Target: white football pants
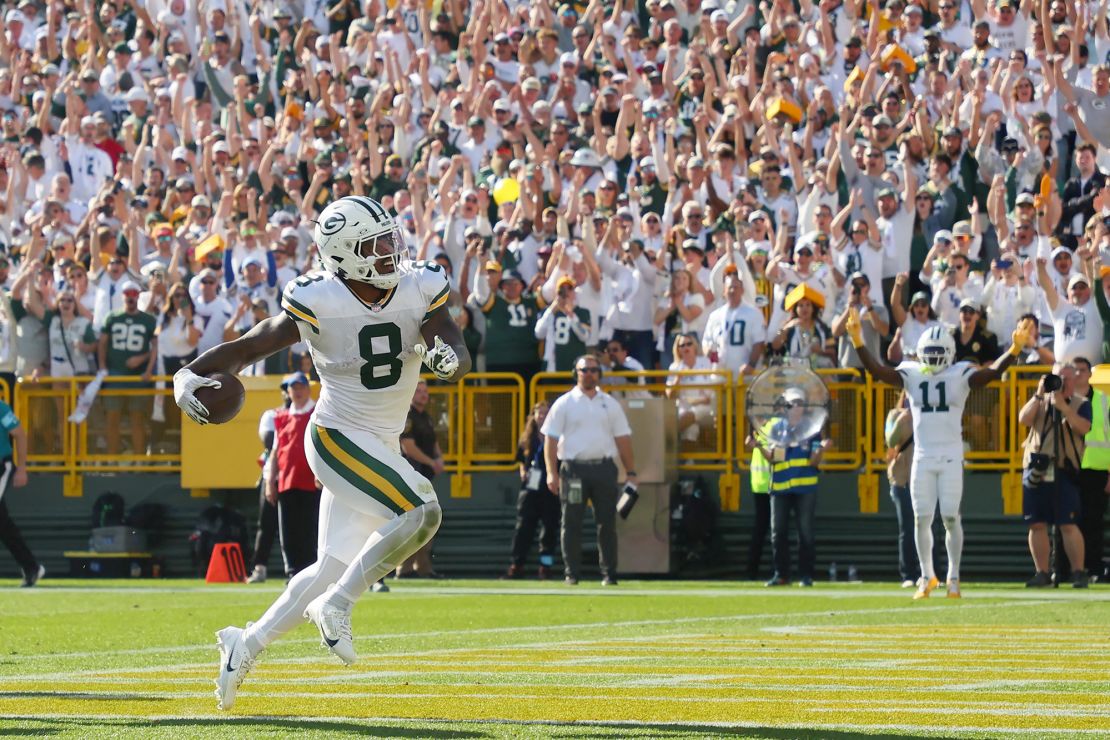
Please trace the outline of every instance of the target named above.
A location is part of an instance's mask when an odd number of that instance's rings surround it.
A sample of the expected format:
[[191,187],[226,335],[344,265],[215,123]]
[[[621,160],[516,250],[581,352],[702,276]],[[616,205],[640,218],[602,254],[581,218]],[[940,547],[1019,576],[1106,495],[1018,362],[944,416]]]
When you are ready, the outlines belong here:
[[923,577],[927,580],[936,576],[933,566],[932,552],[933,548],[932,524],[938,503],[946,533],[945,541],[949,565],[947,578],[951,580],[958,579],[963,542],[963,532],[960,512],[963,488],[963,460],[957,457],[915,457],[912,462],[910,481],[910,493],[915,519],[915,541]]

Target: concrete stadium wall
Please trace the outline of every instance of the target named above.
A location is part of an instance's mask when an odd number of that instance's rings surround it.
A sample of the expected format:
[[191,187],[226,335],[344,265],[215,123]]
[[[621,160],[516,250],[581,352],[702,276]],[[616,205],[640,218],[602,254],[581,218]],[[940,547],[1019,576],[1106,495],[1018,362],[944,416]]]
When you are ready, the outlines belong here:
[[[177,475],[85,476],[85,496],[78,498],[63,498],[61,476],[33,475],[27,488],[10,490],[4,499],[33,550],[53,575],[66,575],[69,571],[63,550],[87,550],[93,501],[105,491],[121,493],[129,508],[138,503],[155,502],[166,506],[167,519],[162,532],[155,539],[150,550],[164,558],[166,576],[183,577],[192,575],[188,538],[201,511],[217,503],[241,510],[254,530],[258,502],[254,490],[213,491],[210,498],[193,498],[180,489]],[[507,568],[519,480],[514,473],[474,475],[471,499],[451,499],[447,475],[435,482],[446,513],[435,548],[436,569],[452,577],[495,577]],[[897,580],[896,526],[893,507],[884,487],[878,514],[860,515],[855,474],[832,473],[821,475],[817,520],[817,578],[825,580],[829,563],[835,561],[844,580],[849,565],[856,565],[863,580]],[[966,475],[964,505],[966,540],[963,574],[966,579],[1014,579],[1027,577],[1031,566],[1025,544],[1025,528],[1020,517],[1003,516],[998,475],[978,472]],[[746,491],[741,498],[741,512],[720,514],[711,545],[691,555],[680,553],[672,560],[675,577],[736,579],[745,571],[753,506]],[[16,577],[19,571],[10,557],[0,557],[0,577]],[[276,545],[270,562],[271,574],[281,572],[280,554]],[[586,563],[596,562],[591,537],[587,535]],[[769,543],[763,557],[763,573],[770,569]],[[715,491],[716,476],[706,476],[707,486]],[[631,572],[634,564],[622,563],[622,571]]]

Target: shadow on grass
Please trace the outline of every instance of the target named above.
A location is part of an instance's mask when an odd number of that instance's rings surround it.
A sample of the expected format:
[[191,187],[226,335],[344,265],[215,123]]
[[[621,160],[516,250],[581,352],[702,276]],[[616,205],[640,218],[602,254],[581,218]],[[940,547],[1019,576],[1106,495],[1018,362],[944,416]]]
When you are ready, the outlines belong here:
[[[577,740],[616,740],[624,738],[699,738],[740,737],[758,740],[846,740],[858,738],[872,740],[909,740],[922,737],[888,732],[870,733],[824,729],[781,728],[754,726],[734,727],[703,725],[636,723],[515,722],[506,720],[447,721],[441,720],[370,720],[365,722],[255,716],[243,717],[230,716],[207,718],[118,718],[77,717],[59,718],[7,717],[7,721],[15,721],[18,726],[0,727],[0,736],[52,736],[63,734],[83,737],[140,731],[155,728],[205,736],[210,732],[245,730],[260,736],[270,735],[319,733],[329,737],[352,736],[375,738],[512,738],[519,733],[529,737],[570,738]],[[931,735],[935,740],[945,740],[945,735]]]
[[18,718],[8,717],[6,721],[19,721],[26,724],[17,728],[0,728],[0,736],[54,736],[64,733],[77,736],[90,737],[155,728],[162,730],[180,730],[183,736],[194,736],[213,731],[242,729],[261,735],[320,733],[330,736],[349,736],[389,738],[401,737],[457,739],[490,737],[487,733],[477,730],[458,730],[423,727],[406,728],[402,719],[396,726],[367,722],[270,717],[241,717],[229,716],[214,718],[168,718],[146,719],[137,717],[133,719],[85,717],[47,718],[24,717]]
[[[648,723],[629,725],[617,725],[569,724],[553,723],[544,727],[552,730],[544,736],[555,738],[574,738],[578,740],[615,740],[619,738],[636,737],[666,738],[673,737],[692,738],[742,737],[763,740],[846,740],[860,738],[871,740],[919,740],[920,736],[903,735],[898,733],[839,731],[830,729],[810,730],[799,728],[781,728],[754,726],[732,727],[705,725],[657,724]],[[930,735],[935,740],[945,740],[945,735]]]

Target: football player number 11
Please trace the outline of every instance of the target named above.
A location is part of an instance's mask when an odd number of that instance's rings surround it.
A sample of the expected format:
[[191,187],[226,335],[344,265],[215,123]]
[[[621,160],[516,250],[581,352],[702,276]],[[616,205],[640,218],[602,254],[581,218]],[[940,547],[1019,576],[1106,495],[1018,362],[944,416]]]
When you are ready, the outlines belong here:
[[921,393],[921,411],[924,413],[935,412],[947,412],[949,408],[946,402],[946,391],[945,382],[941,381],[936,386],[938,401],[937,406],[931,406],[929,397],[930,390],[928,381],[922,381],[919,386]]

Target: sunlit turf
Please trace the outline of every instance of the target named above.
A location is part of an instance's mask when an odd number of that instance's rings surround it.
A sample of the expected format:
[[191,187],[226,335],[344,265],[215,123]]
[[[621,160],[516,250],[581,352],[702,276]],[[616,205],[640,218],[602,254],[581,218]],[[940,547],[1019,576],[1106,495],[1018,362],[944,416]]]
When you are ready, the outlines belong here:
[[819,584],[814,589],[765,589],[757,584],[623,581],[617,588],[477,581],[399,582],[389,594],[367,594],[356,608],[353,621],[360,661],[347,669],[321,648],[313,630],[306,624],[269,648],[241,688],[234,710],[217,713],[212,680],[216,671],[215,629],[257,618],[281,590],[279,582],[258,586],[208,586],[192,581],[46,581],[34,589],[4,588],[0,594],[0,735],[68,737],[475,737],[832,737],[991,737],[1110,736],[1110,710],[1103,700],[1110,692],[1110,589],[1029,591],[1021,587],[967,583],[963,600],[947,600],[940,591],[921,603],[894,585]]

